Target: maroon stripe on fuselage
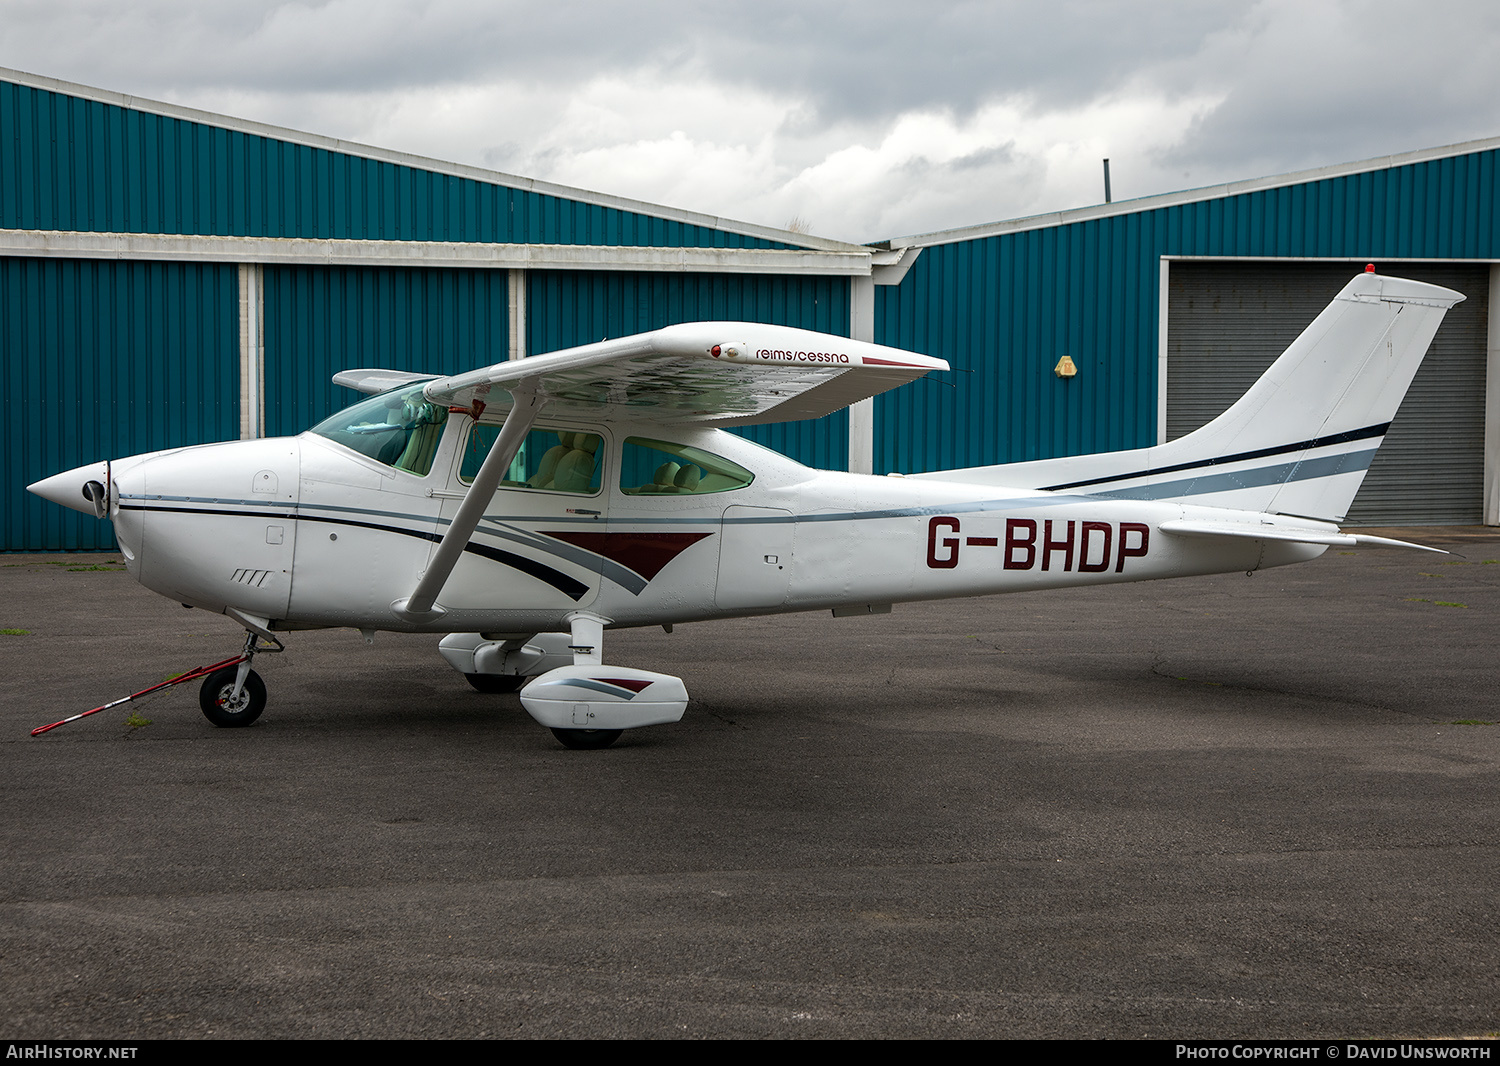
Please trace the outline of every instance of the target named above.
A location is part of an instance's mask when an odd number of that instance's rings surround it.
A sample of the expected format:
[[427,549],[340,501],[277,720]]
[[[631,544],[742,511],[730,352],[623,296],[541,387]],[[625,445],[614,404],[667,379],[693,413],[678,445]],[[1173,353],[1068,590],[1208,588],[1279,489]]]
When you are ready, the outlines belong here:
[[681,552],[712,534],[704,532],[683,533],[661,532],[618,532],[606,533],[563,531],[537,531],[543,534],[566,542],[609,559],[626,567],[648,580],[652,579]]

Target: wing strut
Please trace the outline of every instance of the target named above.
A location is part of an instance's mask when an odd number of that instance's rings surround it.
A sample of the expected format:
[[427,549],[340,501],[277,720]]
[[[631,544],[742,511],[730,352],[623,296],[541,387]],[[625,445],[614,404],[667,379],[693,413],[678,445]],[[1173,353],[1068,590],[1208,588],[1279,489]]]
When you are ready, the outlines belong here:
[[392,609],[396,615],[408,621],[418,623],[434,621],[445,613],[435,602],[489,504],[500,482],[547,400],[526,384],[510,390],[514,403],[499,434],[469,488],[448,529],[413,591],[407,598],[393,602]]

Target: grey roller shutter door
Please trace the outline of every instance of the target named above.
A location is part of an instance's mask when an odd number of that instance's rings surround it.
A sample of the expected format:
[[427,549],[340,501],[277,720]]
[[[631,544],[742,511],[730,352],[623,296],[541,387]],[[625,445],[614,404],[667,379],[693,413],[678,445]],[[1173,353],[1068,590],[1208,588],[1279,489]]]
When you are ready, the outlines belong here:
[[[1489,264],[1394,264],[1376,264],[1383,272],[1451,287],[1469,297],[1446,317],[1350,510],[1347,525],[1479,524],[1482,520],[1484,411]],[[1173,262],[1169,278],[1167,397],[1167,439],[1178,437],[1208,422],[1241,395],[1363,265],[1356,263],[1254,262],[1188,262]]]

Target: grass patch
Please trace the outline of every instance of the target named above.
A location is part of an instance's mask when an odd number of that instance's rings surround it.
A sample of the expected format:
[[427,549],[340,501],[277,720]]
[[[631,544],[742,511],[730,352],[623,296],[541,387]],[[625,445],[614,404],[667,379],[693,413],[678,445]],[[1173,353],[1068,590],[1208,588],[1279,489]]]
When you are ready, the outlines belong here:
[[1456,720],[1450,723],[1453,725],[1493,725],[1497,723],[1491,721],[1472,719],[1465,720]]
[[152,724],[152,720],[143,717],[137,712],[132,712],[125,720],[125,724],[133,729],[137,729]]
[[0,634],[16,636],[19,635],[31,635],[32,631],[18,628],[6,628],[0,630]]
[[108,572],[117,572],[122,571],[123,567],[95,564],[86,566],[72,567],[67,568],[69,572],[103,571]]
[[1458,602],[1448,601],[1432,601],[1434,605],[1458,608],[1467,609],[1469,605]]

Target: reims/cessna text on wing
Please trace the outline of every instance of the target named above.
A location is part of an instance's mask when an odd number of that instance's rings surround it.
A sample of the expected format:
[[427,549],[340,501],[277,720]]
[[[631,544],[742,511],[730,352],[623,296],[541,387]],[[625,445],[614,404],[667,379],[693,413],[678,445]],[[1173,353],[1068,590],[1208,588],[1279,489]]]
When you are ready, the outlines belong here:
[[445,633],[441,654],[483,691],[519,690],[526,709],[570,747],[604,747],[626,729],[679,720],[689,699],[680,678],[603,664],[605,630],[788,611],[883,612],[897,602],[1258,569],[1313,559],[1331,545],[1398,544],[1338,528],[1446,310],[1464,298],[1455,291],[1369,272],[1357,275],[1249,391],[1210,425],[1161,447],[899,477],[812,470],[721,428],[819,417],[948,365],[905,351],[795,329],[738,322],[685,324],[441,378],[377,370],[347,370],[334,380],[373,395],[295,438],[232,441],[93,463],[30,485],[30,492],[112,521],[127,567],[143,585],[178,602],[226,614],[248,630],[244,658],[208,675],[199,700],[216,725],[249,725],[263,710],[266,689],[249,662],[277,632],[324,627]]

